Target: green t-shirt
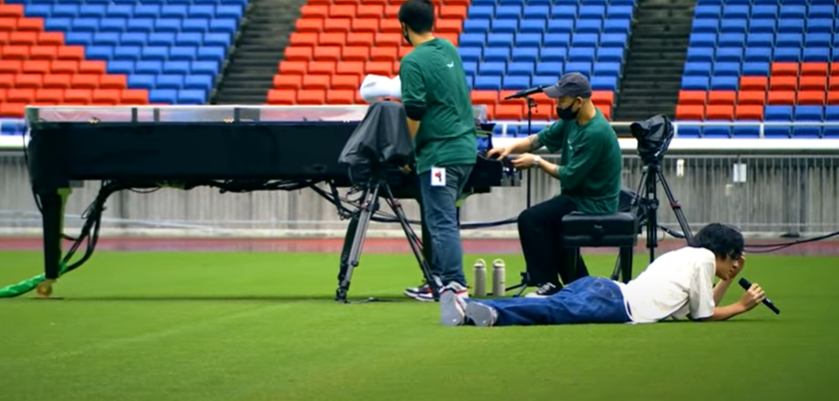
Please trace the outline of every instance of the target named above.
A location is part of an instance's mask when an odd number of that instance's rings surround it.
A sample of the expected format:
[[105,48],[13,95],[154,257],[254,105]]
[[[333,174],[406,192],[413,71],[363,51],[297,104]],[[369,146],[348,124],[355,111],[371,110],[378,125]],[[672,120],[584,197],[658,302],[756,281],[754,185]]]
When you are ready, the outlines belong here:
[[561,194],[570,198],[581,212],[589,214],[609,214],[617,212],[621,187],[622,161],[621,149],[615,131],[599,109],[595,116],[584,125],[580,126],[575,120],[566,122],[561,120],[544,129],[537,134],[540,142],[551,152],[561,151],[559,178],[561,186]]
[[476,131],[470,94],[459,53],[452,43],[445,39],[435,38],[417,46],[401,60],[400,73],[402,102],[406,109],[410,107],[425,109],[415,141],[418,174],[430,170],[432,166],[440,167],[461,164],[471,165],[476,163],[477,154]]

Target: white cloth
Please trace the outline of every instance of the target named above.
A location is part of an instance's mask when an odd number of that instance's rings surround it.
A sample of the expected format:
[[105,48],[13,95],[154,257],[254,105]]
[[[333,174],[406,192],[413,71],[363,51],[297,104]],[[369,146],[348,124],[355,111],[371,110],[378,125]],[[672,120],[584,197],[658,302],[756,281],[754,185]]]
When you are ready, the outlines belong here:
[[635,279],[626,284],[620,284],[626,302],[631,312],[632,323],[652,323],[668,318],[681,319],[688,316],[694,319],[700,319],[712,316],[715,305],[713,294],[713,281],[716,269],[715,256],[712,252],[704,248],[686,247],[662,254]]
[[398,76],[392,79],[388,77],[384,76],[370,74],[366,76],[361,84],[359,91],[360,95],[366,102],[371,103],[375,102],[379,97],[387,97],[401,100],[401,81]]

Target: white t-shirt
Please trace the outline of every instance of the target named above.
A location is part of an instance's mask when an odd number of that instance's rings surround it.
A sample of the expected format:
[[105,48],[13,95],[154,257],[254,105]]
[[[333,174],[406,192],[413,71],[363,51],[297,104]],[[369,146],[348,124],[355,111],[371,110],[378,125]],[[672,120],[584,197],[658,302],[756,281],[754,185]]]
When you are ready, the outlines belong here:
[[712,316],[715,305],[713,294],[713,281],[715,274],[715,254],[704,248],[685,247],[661,255],[635,279],[624,285],[620,285],[626,302],[631,313],[632,323],[648,323],[657,322],[667,318],[681,319],[689,315],[692,319],[700,319]]

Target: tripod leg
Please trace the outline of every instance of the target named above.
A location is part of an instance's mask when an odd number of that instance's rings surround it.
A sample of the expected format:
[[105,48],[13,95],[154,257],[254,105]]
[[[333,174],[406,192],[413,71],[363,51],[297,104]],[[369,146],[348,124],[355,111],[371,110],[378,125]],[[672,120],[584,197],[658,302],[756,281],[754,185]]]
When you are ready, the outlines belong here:
[[[435,301],[439,301],[439,293],[442,283],[438,282],[433,276],[427,260],[423,257],[423,251],[419,244],[420,240],[410,225],[399,200],[394,198],[388,184],[384,184],[387,197],[386,198],[387,202],[399,221],[401,225],[424,276],[432,291],[432,296]],[[432,244],[424,244],[424,246],[429,246]]]
[[342,269],[343,277],[339,278],[339,287],[336,291],[336,300],[342,302],[346,302],[347,293],[349,288],[354,268],[358,266],[361,250],[371,216],[378,209],[378,198],[379,186],[375,185],[372,190],[366,189],[364,194],[364,198],[358,218],[357,225],[353,235],[351,247],[349,251],[348,262],[345,266],[342,260]]
[[647,247],[649,248],[650,264],[655,260],[655,249],[657,246],[657,231],[658,227],[657,222],[657,215],[659,203],[656,188],[656,180],[658,177],[658,169],[656,173],[650,174],[648,170],[646,177],[646,196],[648,203],[647,226],[646,224],[647,236]]
[[346,302],[346,295],[349,285],[349,280],[345,281],[349,268],[350,262],[350,258],[357,233],[360,217],[358,212],[352,214],[352,216],[345,235],[341,256],[338,277],[339,287],[336,291],[336,301]]
[[693,236],[686,218],[683,212],[680,204],[675,198],[662,172],[658,170],[657,174],[673,211],[688,244],[693,243]]

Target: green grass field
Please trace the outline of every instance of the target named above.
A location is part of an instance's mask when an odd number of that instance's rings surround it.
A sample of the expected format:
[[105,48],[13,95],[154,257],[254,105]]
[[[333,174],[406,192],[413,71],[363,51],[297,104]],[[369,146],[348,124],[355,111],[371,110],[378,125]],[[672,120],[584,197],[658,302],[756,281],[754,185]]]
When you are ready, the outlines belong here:
[[[412,255],[364,255],[349,294],[354,300],[376,295],[394,302],[342,305],[333,301],[338,255],[326,254],[232,253],[97,252],[86,265],[60,280],[52,300],[38,300],[33,295],[0,301],[0,400],[28,401],[119,400],[191,401],[232,400],[427,400],[441,397],[462,400],[610,400],[759,400],[830,399],[839,363],[839,266],[835,257],[750,256],[744,276],[762,285],[783,313],[777,317],[764,306],[728,322],[490,328],[439,326],[438,305],[403,299],[401,289],[421,281]],[[1,252],[0,257],[0,287],[40,273],[41,257],[38,252]],[[614,256],[587,256],[594,274],[607,275],[614,263]],[[521,257],[506,255],[508,285],[517,282],[523,265]],[[491,262],[497,255],[468,255],[465,259],[469,275],[476,256]],[[743,291],[734,286],[724,302],[735,301]],[[636,273],[643,269],[645,256],[636,258]]]

